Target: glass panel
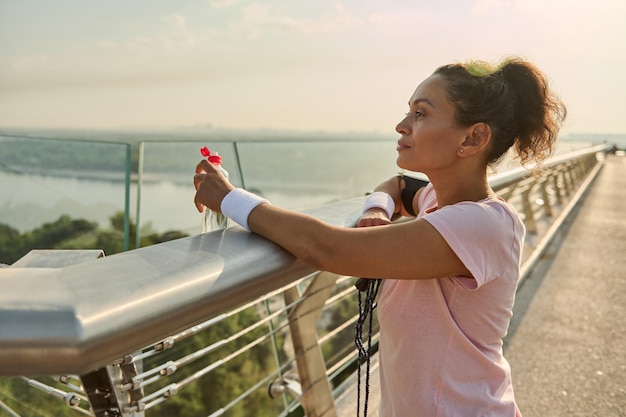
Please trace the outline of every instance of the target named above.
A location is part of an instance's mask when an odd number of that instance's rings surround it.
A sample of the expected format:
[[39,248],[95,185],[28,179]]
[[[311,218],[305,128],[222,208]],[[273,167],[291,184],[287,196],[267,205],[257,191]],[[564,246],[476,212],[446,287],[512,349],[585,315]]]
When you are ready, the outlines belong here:
[[394,141],[337,141],[267,142],[248,142],[239,144],[239,152],[246,189],[260,194],[269,199],[272,203],[285,208],[299,209],[316,206],[339,200],[361,196],[370,191],[379,183],[397,173],[395,146]]
[[141,197],[139,218],[142,236],[152,233],[163,233],[169,231],[179,231],[189,235],[199,234],[201,230],[201,214],[197,212],[193,203],[195,191],[193,184],[193,177],[196,164],[203,158],[200,152],[200,148],[206,146],[212,151],[217,151],[223,160],[223,166],[229,173],[229,178],[232,184],[239,187],[241,183],[237,166],[235,149],[233,142],[218,142],[214,141],[194,142],[175,142],[145,142],[143,178],[140,193]]
[[140,218],[141,236],[175,230],[191,235],[200,233],[200,216],[193,204],[194,189],[192,182],[193,169],[201,157],[199,150],[202,146],[207,146],[212,150],[217,150],[223,159],[223,166],[229,173],[231,183],[267,197],[274,204],[285,208],[300,209],[316,206],[339,200],[363,195],[380,182],[397,173],[395,145],[394,141],[277,141],[241,142],[237,143],[244,182],[240,178],[236,158],[235,145],[231,142],[145,142],[143,180],[141,186]]
[[[0,136],[0,222],[21,234],[31,232],[46,223],[55,223],[53,230],[48,230],[46,242],[28,241],[22,249],[23,254],[36,247],[48,249],[62,247],[72,248],[72,244],[67,242],[71,234],[88,225],[61,221],[61,216],[68,216],[70,220],[82,219],[96,223],[99,229],[111,228],[111,217],[125,209],[125,194],[126,144],[93,142],[86,141],[8,136]],[[0,248],[0,262],[13,263],[15,254],[9,255]],[[54,236],[55,231],[61,235]]]

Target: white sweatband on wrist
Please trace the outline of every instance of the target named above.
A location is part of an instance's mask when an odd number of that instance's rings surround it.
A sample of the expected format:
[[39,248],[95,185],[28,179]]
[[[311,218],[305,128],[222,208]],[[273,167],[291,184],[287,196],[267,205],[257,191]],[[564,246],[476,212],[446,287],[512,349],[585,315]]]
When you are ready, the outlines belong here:
[[231,219],[249,231],[250,231],[248,224],[248,217],[253,209],[259,205],[265,203],[270,203],[268,200],[240,188],[235,188],[226,195],[222,201],[220,207],[222,214]]
[[384,209],[389,219],[391,219],[395,210],[395,204],[392,197],[388,194],[383,192],[378,191],[371,194],[366,198],[362,212],[363,213],[372,208],[379,208]]

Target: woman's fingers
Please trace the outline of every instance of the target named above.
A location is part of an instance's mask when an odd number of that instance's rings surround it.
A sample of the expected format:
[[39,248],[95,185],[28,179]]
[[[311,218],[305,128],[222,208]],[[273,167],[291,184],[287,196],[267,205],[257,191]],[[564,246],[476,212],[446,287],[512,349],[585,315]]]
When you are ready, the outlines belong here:
[[194,197],[194,203],[198,211],[201,213],[204,211],[205,206],[199,201],[198,196],[198,194],[197,191]]
[[205,173],[211,172],[212,170],[215,171],[215,167],[205,159],[203,159],[197,164],[196,169],[196,174]]
[[366,227],[386,225],[391,224],[391,222],[386,216],[385,212],[379,209],[371,209],[364,213],[358,221],[357,227]]
[[228,192],[234,188],[227,180],[211,163],[206,160],[202,160],[196,167],[196,172],[193,179],[196,192],[194,199],[194,203],[198,211],[202,212],[205,206],[219,211],[221,201]]
[[205,178],[205,174],[195,174],[193,180],[195,189],[198,190],[198,189],[200,185],[204,180]]

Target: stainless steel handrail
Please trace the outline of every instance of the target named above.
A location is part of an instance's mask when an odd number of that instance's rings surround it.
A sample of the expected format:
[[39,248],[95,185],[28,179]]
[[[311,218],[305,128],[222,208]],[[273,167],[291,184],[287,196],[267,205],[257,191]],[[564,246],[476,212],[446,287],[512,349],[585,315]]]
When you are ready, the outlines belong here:
[[[278,288],[315,271],[274,244],[237,226],[226,230],[185,238],[64,267],[40,267],[39,263],[15,265],[1,270],[0,278],[5,284],[0,294],[0,375],[38,375],[66,373],[82,374],[114,361],[128,353],[134,351]],[[311,210],[310,214],[334,225],[349,225],[357,216],[363,199],[353,199]]]

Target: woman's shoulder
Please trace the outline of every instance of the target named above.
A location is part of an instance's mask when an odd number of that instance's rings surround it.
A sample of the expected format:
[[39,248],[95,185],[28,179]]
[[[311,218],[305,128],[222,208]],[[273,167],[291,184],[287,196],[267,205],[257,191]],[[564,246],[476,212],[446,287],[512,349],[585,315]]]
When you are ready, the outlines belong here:
[[438,204],[437,196],[433,185],[430,183],[420,190],[419,200],[420,206],[420,211],[423,211],[427,214],[437,211],[451,212],[458,211],[470,211],[487,215],[505,215],[517,220],[521,221],[519,214],[515,208],[504,200],[494,195],[478,201],[461,201],[451,205],[447,205],[441,208],[437,208]]
[[479,201],[465,201],[443,207],[431,213],[424,215],[423,219],[432,225],[464,264],[471,271],[474,278],[479,282],[479,286],[503,274],[511,268],[519,264],[519,259],[525,235],[525,228],[519,216],[513,207],[498,199],[486,199]]
[[493,237],[505,235],[511,233],[516,239],[523,238],[525,234],[525,228],[522,219],[515,208],[503,200],[496,198],[489,198],[478,201],[463,201],[440,208],[430,209],[426,208],[423,218],[433,224],[452,229],[469,231],[469,235],[476,234]]
[[502,199],[495,197],[490,197],[485,199],[477,201],[463,201],[449,207],[454,210],[455,205],[458,210],[471,214],[474,217],[483,217],[487,221],[495,221],[499,219],[507,223],[512,222],[516,224],[523,223],[519,214],[514,207]]

